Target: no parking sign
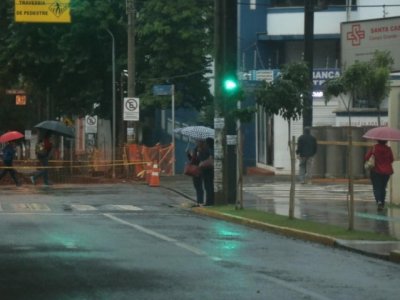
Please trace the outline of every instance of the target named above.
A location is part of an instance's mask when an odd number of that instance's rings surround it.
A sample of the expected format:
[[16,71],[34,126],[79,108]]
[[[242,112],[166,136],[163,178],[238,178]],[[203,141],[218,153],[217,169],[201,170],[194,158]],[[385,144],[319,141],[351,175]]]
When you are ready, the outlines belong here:
[[85,115],[85,133],[97,133],[97,116],[91,116],[87,115],[86,117]]
[[124,107],[123,120],[126,121],[139,121],[139,98],[126,98],[128,97],[124,98]]

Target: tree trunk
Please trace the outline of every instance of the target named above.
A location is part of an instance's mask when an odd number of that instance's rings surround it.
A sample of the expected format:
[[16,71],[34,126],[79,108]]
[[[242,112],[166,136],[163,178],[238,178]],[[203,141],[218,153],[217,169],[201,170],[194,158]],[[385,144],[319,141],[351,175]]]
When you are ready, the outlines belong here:
[[296,181],[295,158],[295,138],[293,135],[290,149],[291,163],[291,183],[290,190],[289,209],[289,218],[292,219],[294,218],[294,210],[295,202],[294,204],[295,196],[295,185]]
[[[291,184],[290,188],[289,209],[289,218],[292,219],[294,218],[294,209],[295,189],[296,176],[295,163],[295,149],[296,141],[294,136],[293,135],[291,142],[289,138],[289,142],[290,157],[291,165]],[[289,126],[289,134],[290,132],[290,122],[288,122]]]
[[352,145],[353,143],[352,134],[350,114],[349,116],[348,137],[348,194],[349,198],[348,205],[348,230],[353,230],[354,228],[354,186],[353,171],[352,160],[353,162],[352,155]]

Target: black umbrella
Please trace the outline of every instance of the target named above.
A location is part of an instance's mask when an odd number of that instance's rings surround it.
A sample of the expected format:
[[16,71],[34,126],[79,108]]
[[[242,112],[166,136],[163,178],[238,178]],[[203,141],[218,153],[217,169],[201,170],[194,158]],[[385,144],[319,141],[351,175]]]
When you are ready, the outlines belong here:
[[67,126],[63,123],[58,121],[50,120],[46,120],[34,126],[36,128],[45,130],[50,131],[55,134],[57,135],[61,135],[67,137],[72,138],[75,136],[73,128]]

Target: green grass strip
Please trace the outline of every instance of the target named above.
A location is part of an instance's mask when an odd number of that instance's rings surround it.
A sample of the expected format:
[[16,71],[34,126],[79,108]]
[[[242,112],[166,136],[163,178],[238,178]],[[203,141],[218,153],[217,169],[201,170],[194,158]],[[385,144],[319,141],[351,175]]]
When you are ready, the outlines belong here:
[[397,239],[389,235],[385,234],[372,232],[355,230],[349,230],[346,228],[334,225],[299,219],[291,219],[287,216],[278,215],[273,213],[252,209],[246,209],[238,210],[232,205],[225,206],[215,206],[205,208],[208,210],[229,215],[248,219],[278,226],[283,227],[310,232],[331,237],[338,239],[351,240],[361,240],[384,241],[396,241]]

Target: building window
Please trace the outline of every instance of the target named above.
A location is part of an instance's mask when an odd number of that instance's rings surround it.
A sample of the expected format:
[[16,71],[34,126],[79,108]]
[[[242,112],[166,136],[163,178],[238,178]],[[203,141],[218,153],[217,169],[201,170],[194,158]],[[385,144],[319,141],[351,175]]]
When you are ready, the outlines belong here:
[[375,104],[365,99],[354,99],[353,104],[353,108],[375,108],[376,106]]

